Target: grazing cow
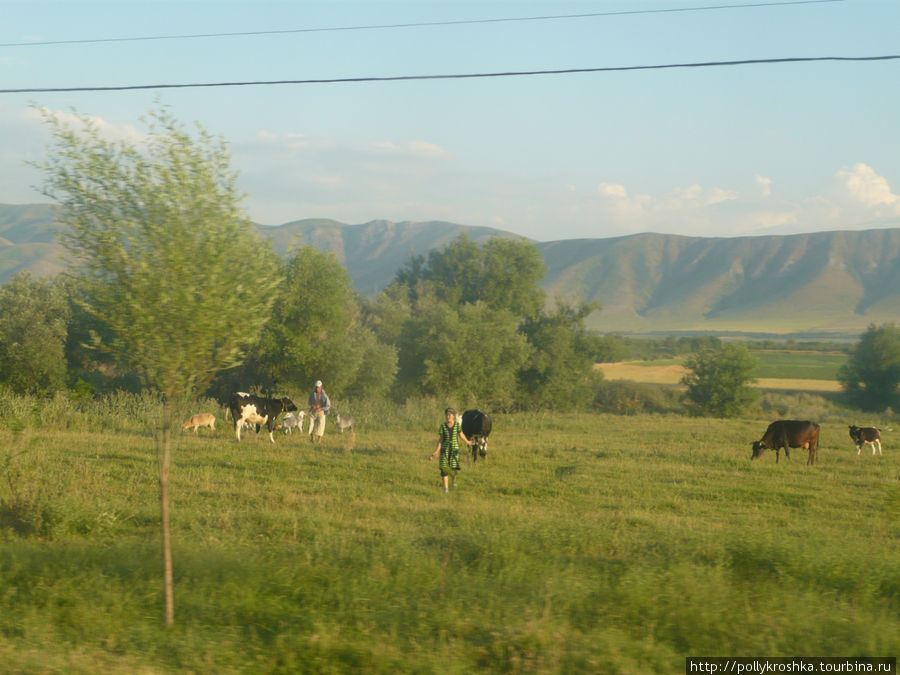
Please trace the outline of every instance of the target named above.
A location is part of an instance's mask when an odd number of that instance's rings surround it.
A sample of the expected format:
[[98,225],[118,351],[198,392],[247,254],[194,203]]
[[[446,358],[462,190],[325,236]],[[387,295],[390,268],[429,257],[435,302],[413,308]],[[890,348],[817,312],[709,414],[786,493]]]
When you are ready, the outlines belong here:
[[338,413],[335,417],[335,421],[337,426],[340,433],[343,433],[345,429],[353,430],[354,421],[352,417],[348,416],[343,416]]
[[809,452],[807,465],[814,464],[817,458],[819,435],[819,424],[809,421],[787,420],[778,420],[769,425],[762,439],[752,443],[752,459],[758,458],[764,449],[773,449],[776,453],[776,465],[779,461],[779,449],[784,448],[786,455],[789,459],[789,448],[806,448]]
[[880,436],[880,429],[873,427],[859,427],[855,425],[849,425],[849,435],[856,445],[857,449],[857,454],[859,455],[863,445],[868,444],[872,446],[872,454],[875,455],[876,447],[879,455],[882,455]]
[[198,432],[198,428],[208,427],[215,433],[215,418],[212,414],[206,413],[194,414],[182,425],[182,429],[185,430],[192,427],[195,434]]
[[485,458],[487,450],[487,440],[492,428],[492,420],[488,414],[476,409],[466,411],[462,414],[461,421],[461,425],[462,431],[466,438],[472,441],[472,454],[473,462],[477,462],[478,456]]
[[235,437],[240,442],[240,432],[245,420],[256,425],[258,434],[260,425],[265,424],[269,433],[270,441],[274,443],[273,431],[276,424],[276,418],[283,412],[292,412],[297,410],[296,405],[287,397],[278,398],[262,397],[242,392],[236,392],[231,395],[228,407],[235,425]]
[[285,433],[292,434],[292,430],[296,428],[302,433],[305,413],[304,411],[300,411],[297,413],[287,413],[280,424],[276,425],[275,430],[283,429]]

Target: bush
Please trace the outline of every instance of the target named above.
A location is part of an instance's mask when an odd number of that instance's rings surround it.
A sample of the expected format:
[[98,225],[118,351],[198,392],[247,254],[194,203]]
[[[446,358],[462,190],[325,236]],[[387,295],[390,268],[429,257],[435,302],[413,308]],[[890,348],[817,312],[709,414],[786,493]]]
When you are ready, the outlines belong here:
[[615,414],[632,415],[652,413],[685,414],[686,410],[681,400],[681,395],[679,391],[671,386],[617,380],[601,382],[597,388],[593,405],[595,411]]

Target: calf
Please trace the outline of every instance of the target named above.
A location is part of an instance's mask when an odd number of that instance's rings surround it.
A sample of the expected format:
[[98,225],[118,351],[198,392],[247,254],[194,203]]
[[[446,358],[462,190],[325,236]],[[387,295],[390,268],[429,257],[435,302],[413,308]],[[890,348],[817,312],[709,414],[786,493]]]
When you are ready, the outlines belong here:
[[783,447],[786,455],[789,459],[789,448],[806,448],[809,452],[807,465],[814,464],[817,458],[819,435],[819,424],[809,421],[785,420],[778,420],[769,425],[762,439],[752,443],[752,459],[758,458],[764,449],[773,449],[776,453],[776,465],[779,460],[779,451]]
[[208,427],[215,433],[215,418],[212,414],[206,413],[194,414],[182,425],[182,429],[185,430],[192,427],[195,435],[200,427]]
[[281,423],[276,426],[276,430],[283,429],[285,433],[292,434],[292,430],[296,428],[302,433],[305,413],[304,411],[300,411],[297,413],[290,413],[286,414]]
[[340,433],[343,433],[345,429],[353,430],[354,421],[352,417],[348,416],[343,416],[338,413],[335,417],[335,421],[337,426]]
[[473,462],[477,462],[478,457],[486,458],[487,439],[491,432],[492,426],[492,420],[488,414],[476,409],[466,411],[462,414],[461,421],[461,425],[462,431],[466,438],[472,441],[472,454]]
[[269,433],[270,441],[274,443],[273,431],[276,425],[276,418],[283,412],[292,412],[297,410],[296,405],[287,397],[278,398],[262,397],[240,392],[236,392],[231,395],[228,407],[235,425],[235,434],[237,441],[240,441],[240,433],[245,420],[256,425],[258,434],[260,425],[265,424]]
[[880,429],[873,427],[859,427],[855,425],[849,425],[849,435],[856,445],[857,449],[857,454],[859,455],[863,445],[868,444],[872,446],[872,454],[875,455],[876,447],[879,455],[882,455],[880,436]]

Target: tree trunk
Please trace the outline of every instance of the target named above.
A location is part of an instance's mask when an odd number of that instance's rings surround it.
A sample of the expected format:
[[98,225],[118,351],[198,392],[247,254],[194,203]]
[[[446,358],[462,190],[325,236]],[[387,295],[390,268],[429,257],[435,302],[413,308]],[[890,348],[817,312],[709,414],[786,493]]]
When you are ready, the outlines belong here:
[[168,485],[170,462],[170,442],[171,422],[166,418],[160,440],[159,457],[159,476],[164,572],[165,624],[169,626],[174,625],[174,596],[173,571],[171,549],[169,507]]

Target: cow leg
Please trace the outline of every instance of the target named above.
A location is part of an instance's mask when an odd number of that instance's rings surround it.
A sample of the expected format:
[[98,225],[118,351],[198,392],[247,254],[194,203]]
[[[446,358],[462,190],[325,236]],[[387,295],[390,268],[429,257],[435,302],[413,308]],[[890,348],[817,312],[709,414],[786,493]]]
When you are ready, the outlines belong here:
[[882,456],[882,452],[880,440],[876,441],[878,445],[878,452],[879,456]]
[[777,449],[775,450],[776,454],[776,464],[780,463],[779,462],[780,456],[780,449]]
[[857,444],[857,453],[859,456],[861,451],[862,445],[863,444]]

